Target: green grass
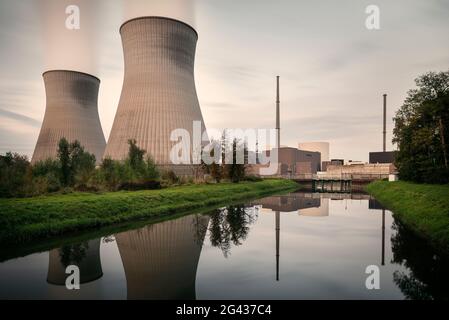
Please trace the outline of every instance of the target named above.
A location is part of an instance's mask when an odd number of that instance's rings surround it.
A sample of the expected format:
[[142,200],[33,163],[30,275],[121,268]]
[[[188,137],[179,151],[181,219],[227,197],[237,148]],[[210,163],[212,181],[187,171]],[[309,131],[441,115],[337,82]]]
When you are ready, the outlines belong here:
[[393,211],[396,217],[409,227],[413,231],[417,234],[427,239],[438,249],[449,252],[449,185],[435,185],[417,184],[405,182],[388,182],[378,181],[367,186],[367,191],[386,207]]
[[22,199],[0,199],[0,243],[21,244],[37,239],[44,239],[87,230],[93,230],[112,225],[135,221],[172,216],[197,210],[225,205],[230,202],[242,201],[274,193],[293,190],[299,186],[295,183],[287,180],[267,180],[260,182],[245,182],[236,184],[193,185],[157,190],[107,193],[101,194],[77,193],[62,195],[54,195]]

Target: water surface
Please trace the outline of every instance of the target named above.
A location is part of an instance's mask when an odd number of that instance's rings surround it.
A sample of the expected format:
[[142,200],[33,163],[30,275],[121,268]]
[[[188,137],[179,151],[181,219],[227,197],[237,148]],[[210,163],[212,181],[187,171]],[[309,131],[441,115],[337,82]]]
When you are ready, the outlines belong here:
[[[304,193],[299,192],[281,196],[269,197],[241,205],[228,206],[206,214],[194,214],[97,239],[68,245],[48,251],[6,261],[0,264],[0,299],[261,299],[447,299],[449,282],[445,272],[449,265],[447,259],[434,253],[423,240],[417,238],[393,218],[391,212],[382,208],[375,200],[365,195]],[[65,268],[69,265],[78,265],[81,273],[81,290],[68,291],[64,285],[66,279]],[[368,266],[378,266],[380,273],[380,290],[367,290],[366,283]]]

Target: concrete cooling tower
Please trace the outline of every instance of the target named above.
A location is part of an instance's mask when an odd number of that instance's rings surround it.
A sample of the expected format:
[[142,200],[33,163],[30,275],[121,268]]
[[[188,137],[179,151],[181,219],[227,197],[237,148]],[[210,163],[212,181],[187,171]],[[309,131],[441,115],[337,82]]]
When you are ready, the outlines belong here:
[[174,129],[186,129],[193,138],[193,121],[200,121],[204,132],[205,127],[196,91],[194,79],[194,65],[196,45],[198,38],[197,32],[190,26],[180,21],[168,18],[158,17],[141,17],[129,21],[123,24],[120,31],[122,37],[125,62],[125,73],[121,97],[106,150],[105,155],[117,160],[123,160],[128,156],[128,139],[136,139],[138,146],[146,150],[159,165],[171,165],[170,152],[175,142],[170,142],[170,135]]
[[32,160],[33,163],[56,157],[59,140],[64,137],[70,142],[77,140],[84,146],[85,150],[95,155],[97,162],[101,161],[106,144],[99,117],[97,103],[99,90],[100,80],[92,75],[74,71],[54,70],[56,71],[49,71],[43,74],[46,91],[46,111],[41,129]]

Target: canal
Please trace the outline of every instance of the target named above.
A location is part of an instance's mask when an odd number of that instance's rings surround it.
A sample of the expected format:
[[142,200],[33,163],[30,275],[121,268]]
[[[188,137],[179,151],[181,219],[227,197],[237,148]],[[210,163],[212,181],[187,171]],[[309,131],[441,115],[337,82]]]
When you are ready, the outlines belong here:
[[[449,295],[448,259],[437,254],[422,240],[412,234],[375,200],[364,194],[341,194],[296,192],[287,195],[271,197],[215,210],[207,214],[193,214],[123,232],[9,260],[0,263],[0,299],[447,299]],[[69,264],[79,266],[81,286],[80,290],[68,291],[65,286],[66,268]],[[369,290],[366,285],[376,283],[378,274],[378,287]],[[367,274],[367,270],[378,270]]]

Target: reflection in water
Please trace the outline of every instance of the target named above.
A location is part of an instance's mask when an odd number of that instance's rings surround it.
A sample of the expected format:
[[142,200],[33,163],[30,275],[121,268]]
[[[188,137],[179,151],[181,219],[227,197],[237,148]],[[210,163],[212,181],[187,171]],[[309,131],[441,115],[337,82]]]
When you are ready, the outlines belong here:
[[324,217],[329,215],[329,198],[324,197],[319,194],[305,193],[297,192],[299,193],[291,193],[286,195],[269,197],[253,202],[260,205],[265,209],[270,209],[276,212],[297,212],[300,216]]
[[244,206],[230,206],[226,208],[217,210],[210,215],[210,224],[209,228],[210,236],[210,241],[213,246],[221,249],[225,257],[230,256],[231,245],[239,246],[247,238],[250,228],[249,226],[257,220],[257,208]]
[[[411,233],[399,222],[394,223],[391,213],[367,195],[353,194],[317,194],[297,192],[286,195],[270,197],[255,201],[249,205],[233,205],[205,215],[195,214],[121,233],[112,238],[103,238],[100,262],[100,239],[90,241],[0,263],[0,298],[95,299],[99,298],[158,299],[276,299],[415,299],[449,299],[449,276],[445,273],[449,268],[449,258],[435,254],[428,244]],[[79,266],[82,286],[80,291],[68,291],[64,286],[66,277],[65,268],[71,264]],[[365,290],[366,265],[381,265],[381,290]]]
[[392,237],[393,262],[404,266],[410,271],[406,273],[397,271],[394,274],[394,281],[401,290],[407,299],[430,300],[428,299],[449,300],[449,276],[448,272],[449,268],[449,257],[437,255],[428,243],[414,234],[398,221],[392,226],[397,231],[396,235]]
[[209,216],[199,215],[193,215],[148,226],[141,229],[120,233],[115,236],[125,270],[127,286],[127,299],[181,299],[192,300],[196,298],[195,286],[196,272],[204,238],[209,220]]
[[276,281],[279,281],[279,273],[280,253],[280,212],[278,211],[276,211],[275,216],[275,220],[276,240]]
[[101,278],[103,274],[100,257],[100,248],[101,238],[83,243],[63,246],[62,248],[52,250],[49,254],[49,263],[47,281],[51,284],[63,286],[68,276],[69,275],[65,273],[67,266],[72,265],[78,266],[80,270],[80,283],[82,284],[90,282]]

